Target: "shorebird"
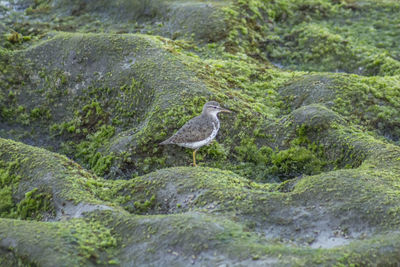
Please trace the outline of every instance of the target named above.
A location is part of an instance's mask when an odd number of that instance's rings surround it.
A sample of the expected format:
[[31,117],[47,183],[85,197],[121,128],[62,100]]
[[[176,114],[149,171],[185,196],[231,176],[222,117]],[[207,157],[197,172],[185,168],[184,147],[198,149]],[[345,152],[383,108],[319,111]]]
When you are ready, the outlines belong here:
[[210,144],[216,136],[219,130],[220,126],[220,122],[217,116],[218,112],[226,112],[231,113],[231,111],[227,109],[220,107],[219,103],[215,101],[211,101],[206,103],[203,107],[202,113],[198,116],[191,119],[185,124],[172,136],[159,144],[161,145],[174,144],[179,146],[188,148],[193,149],[193,165],[196,166],[196,153],[199,148],[206,145]]

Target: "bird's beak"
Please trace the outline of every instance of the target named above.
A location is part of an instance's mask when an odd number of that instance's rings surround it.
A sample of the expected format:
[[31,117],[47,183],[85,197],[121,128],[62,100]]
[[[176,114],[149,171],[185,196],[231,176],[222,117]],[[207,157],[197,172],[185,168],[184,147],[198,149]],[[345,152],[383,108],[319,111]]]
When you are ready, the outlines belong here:
[[221,107],[220,112],[232,113],[232,111],[227,109],[222,108]]

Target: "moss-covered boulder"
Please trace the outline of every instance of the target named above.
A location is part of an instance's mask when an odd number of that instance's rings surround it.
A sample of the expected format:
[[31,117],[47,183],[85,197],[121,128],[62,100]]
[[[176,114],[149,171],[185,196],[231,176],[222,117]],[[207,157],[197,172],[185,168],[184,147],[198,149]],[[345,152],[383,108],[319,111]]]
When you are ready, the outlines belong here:
[[400,137],[399,127],[400,117],[398,105],[400,104],[399,76],[387,77],[362,77],[354,75],[336,74],[315,74],[300,77],[279,88],[279,93],[283,97],[288,112],[305,105],[320,103],[330,108],[346,118],[349,121],[375,133],[391,141],[398,142]]
[[[187,39],[202,43],[214,42],[225,38],[230,27],[224,8],[229,5],[229,1],[201,1],[159,0],[133,1],[125,0],[116,2],[110,1],[86,1],[78,0],[70,1],[24,0],[22,1],[11,1],[5,5],[0,5],[0,13],[6,24],[13,25],[20,34],[30,36],[46,32],[51,29],[55,30],[72,32],[76,31],[85,32],[132,33],[156,34],[173,39]],[[20,11],[13,14],[8,14],[14,11]]]
[[[400,150],[395,146],[372,138],[355,129],[345,126],[338,118],[318,124],[320,131],[319,138],[328,151],[342,144],[353,148],[353,155],[367,154],[358,167],[298,178],[280,185],[260,184],[226,171],[215,169],[190,167],[165,169],[129,180],[104,180],[86,172],[77,164],[60,155],[12,141],[1,139],[2,195],[9,194],[10,198],[2,198],[2,217],[19,218],[19,220],[0,219],[2,225],[0,234],[2,259],[5,264],[20,262],[45,266],[60,262],[60,267],[73,264],[96,265],[127,264],[167,264],[184,265],[188,262],[197,265],[212,265],[221,262],[236,264],[265,264],[272,261],[277,264],[303,264],[314,265],[322,263],[339,264],[361,263],[366,264],[378,263],[387,264],[397,262],[398,238],[393,233],[399,225],[397,210],[400,203],[396,191],[398,184]],[[318,117],[314,112],[323,113],[325,108],[314,106],[296,110],[289,118],[295,123],[307,124],[316,120],[322,122],[329,114]],[[310,129],[310,137],[315,133]],[[14,178],[9,181],[3,177]]]
[[103,175],[109,172],[111,167],[122,163],[114,158],[129,158],[133,151],[137,154],[144,154],[146,150],[138,148],[140,144],[160,142],[167,134],[161,124],[176,124],[178,117],[170,117],[185,103],[201,103],[209,93],[205,86],[194,77],[181,62],[162,47],[162,42],[155,38],[137,35],[106,35],[59,34],[46,41],[29,49],[12,54],[5,52],[3,56],[3,77],[1,118],[3,123],[2,136],[19,140],[32,144],[48,147],[81,159],[92,167],[97,174]]
[[[0,265],[61,266],[129,266],[133,265],[182,266],[207,266],[222,265],[244,266],[394,265],[400,261],[399,254],[400,108],[400,89],[398,41],[399,5],[396,1],[331,1],[327,0],[229,1],[81,1],[23,0],[0,2]],[[209,100],[217,101],[235,113],[220,116],[221,127],[215,142],[198,150],[199,168],[191,167],[191,151],[180,147],[158,145],[191,118],[199,114],[204,103]]]

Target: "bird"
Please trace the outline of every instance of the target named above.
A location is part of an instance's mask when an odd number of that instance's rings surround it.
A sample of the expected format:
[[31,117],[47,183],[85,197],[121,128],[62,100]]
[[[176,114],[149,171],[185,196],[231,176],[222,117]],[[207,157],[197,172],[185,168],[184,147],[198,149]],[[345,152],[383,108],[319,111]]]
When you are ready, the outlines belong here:
[[209,144],[213,141],[217,134],[219,130],[220,126],[220,122],[218,118],[218,113],[223,112],[232,113],[232,111],[221,107],[219,103],[215,101],[211,101],[204,104],[201,115],[198,116],[191,119],[185,124],[173,135],[159,144],[162,145],[174,144],[179,146],[188,148],[193,149],[193,166],[197,166],[196,161],[196,154],[197,150],[201,147]]

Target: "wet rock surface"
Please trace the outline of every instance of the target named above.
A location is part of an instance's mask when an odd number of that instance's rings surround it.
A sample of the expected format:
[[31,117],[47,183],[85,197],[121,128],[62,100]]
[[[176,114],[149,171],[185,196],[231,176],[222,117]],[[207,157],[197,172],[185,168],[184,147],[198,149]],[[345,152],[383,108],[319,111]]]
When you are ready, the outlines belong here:
[[[134,265],[213,266],[255,266],[392,265],[399,262],[400,152],[400,115],[399,58],[395,39],[398,3],[375,1],[316,1],[304,3],[283,0],[267,3],[263,1],[28,1],[0,1],[0,247],[0,265],[65,266],[130,266]],[[214,99],[235,113],[220,116],[221,128],[216,141],[198,151],[199,168],[190,167],[191,151],[173,146],[162,147],[158,144],[172,134],[189,119],[199,114],[204,103]],[[370,37],[367,32],[372,26],[381,40]],[[370,25],[366,16],[385,18]]]

